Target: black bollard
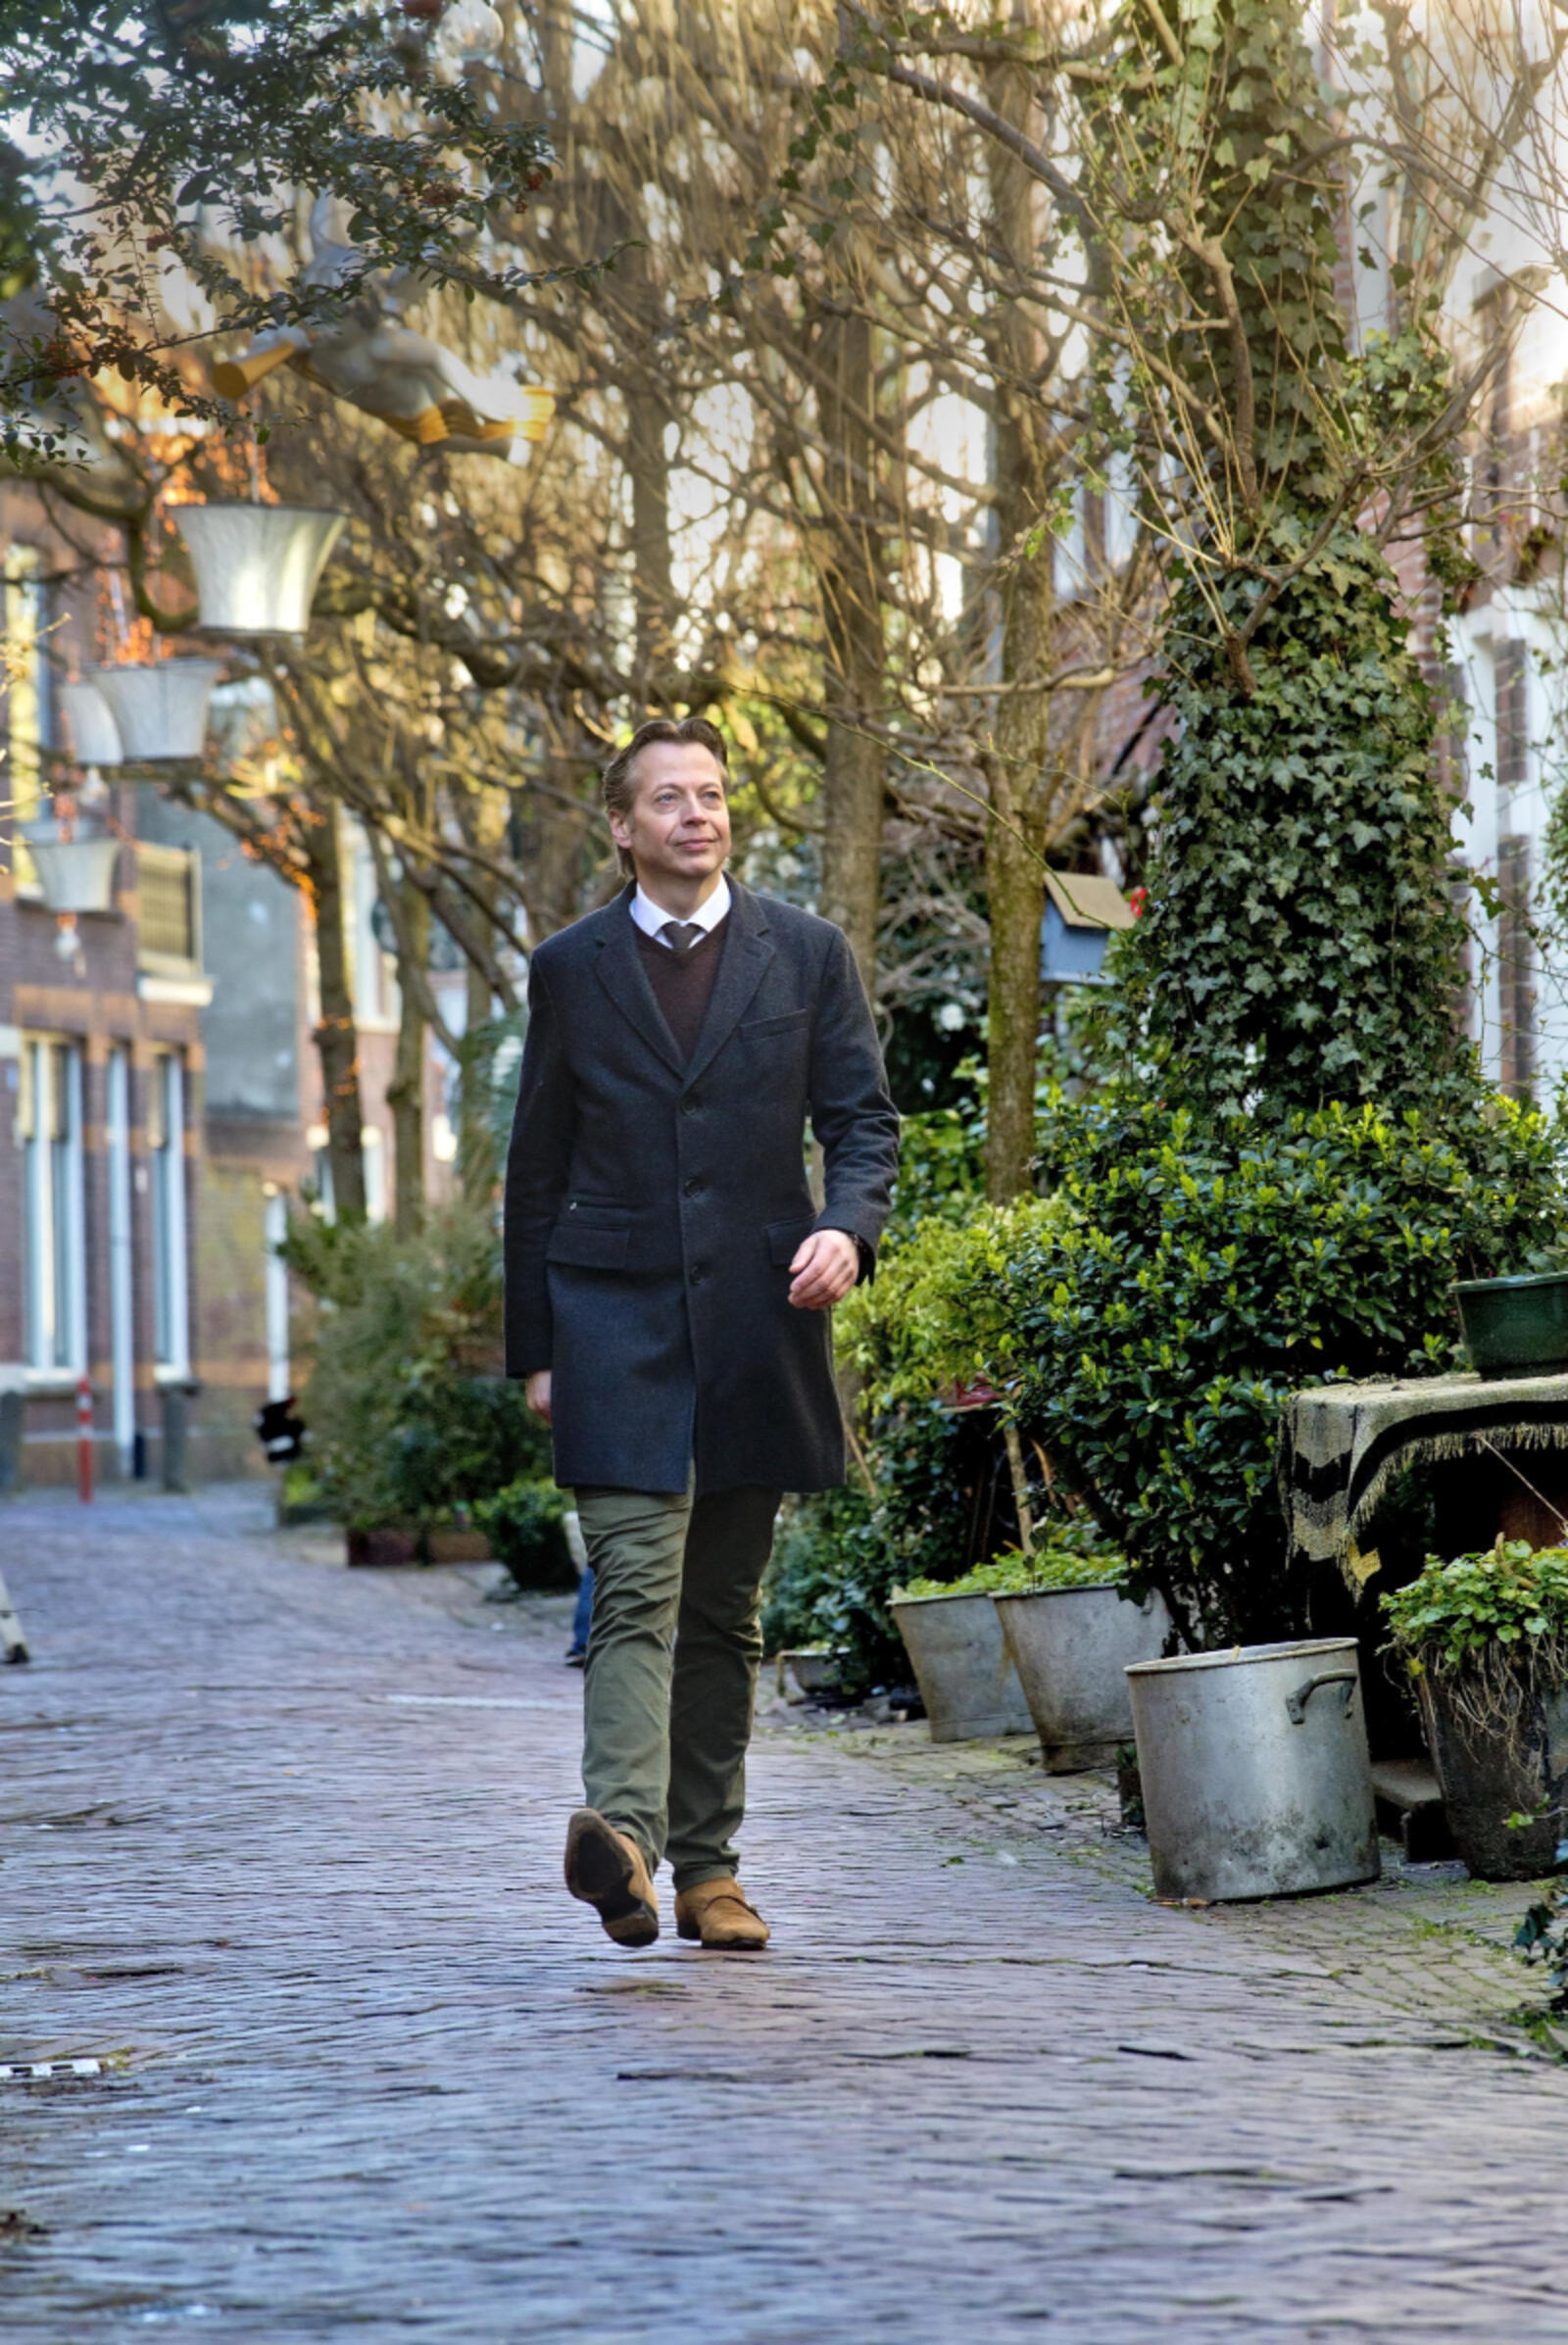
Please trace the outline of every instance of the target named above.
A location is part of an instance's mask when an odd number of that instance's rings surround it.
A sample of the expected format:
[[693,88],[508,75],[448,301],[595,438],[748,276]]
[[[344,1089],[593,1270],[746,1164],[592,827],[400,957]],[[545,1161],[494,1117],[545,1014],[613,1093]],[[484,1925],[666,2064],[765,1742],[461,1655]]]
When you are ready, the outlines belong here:
[[23,1446],[25,1401],[24,1392],[14,1389],[0,1392],[0,1491],[18,1489],[22,1486]]
[[189,1488],[186,1471],[186,1447],[190,1395],[189,1388],[178,1385],[165,1385],[161,1389],[163,1441],[162,1445],[162,1487],[167,1491],[186,1493]]

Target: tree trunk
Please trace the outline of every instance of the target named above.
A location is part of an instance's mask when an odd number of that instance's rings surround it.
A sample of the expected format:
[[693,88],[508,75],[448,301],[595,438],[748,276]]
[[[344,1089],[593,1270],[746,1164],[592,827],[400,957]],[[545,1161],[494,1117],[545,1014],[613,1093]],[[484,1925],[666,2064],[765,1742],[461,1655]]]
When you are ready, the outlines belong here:
[[337,808],[331,802],[317,802],[318,818],[305,833],[317,950],[319,1021],[313,1032],[320,1061],[334,1214],[342,1222],[363,1222],[366,1216],[366,1192],[362,1136],[364,1123],[358,1056],[358,1042],[346,941]]
[[1042,888],[1040,860],[1011,825],[1018,821],[1017,796],[1010,786],[1011,763],[999,728],[998,750],[991,780],[992,816],[986,835],[986,878],[990,934],[987,1047],[988,1089],[986,1186],[988,1199],[1002,1204],[1031,1189],[1035,1142],[1035,1088],[1039,1042]]
[[[393,1078],[385,1095],[394,1118],[394,1224],[400,1235],[415,1235],[422,1225],[424,1202],[424,1050],[426,1020],[418,1002],[416,985],[400,981],[400,1018]],[[428,956],[429,904],[421,892],[401,882],[403,926],[413,949],[422,956]]]
[[[669,515],[669,465],[664,435],[673,416],[657,372],[647,369],[628,379],[624,387],[626,415],[625,465],[630,484],[632,513],[631,582],[634,615],[634,715],[669,705],[672,684],[674,601]],[[640,350],[655,352],[661,306],[651,278],[647,244],[637,244],[617,261],[612,292],[627,311],[628,339]],[[616,222],[616,233],[645,238],[647,225],[635,216]]]
[[649,386],[638,386],[627,394],[627,467],[630,479],[632,511],[631,579],[635,620],[635,688],[639,719],[645,708],[664,708],[671,695],[673,585],[671,563],[667,461],[664,434],[671,416],[665,402]]
[[488,1054],[475,1051],[474,1037],[492,1016],[493,997],[485,974],[470,962],[466,966],[466,997],[464,1034],[460,1056],[459,1121],[457,1163],[458,1181],[466,1202],[480,1208],[493,1202],[499,1169],[489,1111],[488,1082],[480,1079],[488,1069]]
[[827,316],[820,340],[821,359],[832,385],[822,396],[826,554],[821,572],[825,650],[824,680],[827,728],[822,790],[824,835],[820,911],[845,929],[869,994],[874,984],[886,756],[875,731],[882,709],[885,647],[875,514],[874,452],[867,420],[874,401],[872,333],[868,319],[841,311]]
[[[986,1182],[988,1198],[999,1203],[1030,1191],[1035,1148],[1034,1100],[1041,1007],[1040,933],[1043,904],[1042,862],[1051,708],[1043,683],[1049,673],[1054,616],[1053,541],[1048,531],[1032,556],[1024,552],[1026,540],[1045,518],[1050,482],[1048,423],[1027,388],[1036,367],[1035,334],[1017,304],[999,304],[986,336],[994,369],[998,554],[1004,693],[998,698],[991,765],[992,817],[987,827],[986,865],[991,944],[988,988],[988,1121]],[[1024,267],[1032,250],[1033,184],[1020,162],[993,145],[989,163],[993,234],[999,247]],[[1024,127],[1030,112],[1028,77],[1013,67],[989,75],[991,102],[1008,120]]]

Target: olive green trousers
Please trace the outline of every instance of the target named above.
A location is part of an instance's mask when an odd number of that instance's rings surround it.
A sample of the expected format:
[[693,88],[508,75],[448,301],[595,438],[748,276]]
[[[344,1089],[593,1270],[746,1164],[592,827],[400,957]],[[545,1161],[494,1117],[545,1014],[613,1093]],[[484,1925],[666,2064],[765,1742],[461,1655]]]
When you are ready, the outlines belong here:
[[587,1803],[639,1844],[652,1870],[667,1855],[677,1891],[736,1872],[734,1841],[744,1815],[745,1770],[761,1650],[760,1596],[781,1491],[752,1485],[694,1497],[690,1486],[685,1493],[649,1493],[598,1487],[576,1490],[577,1513],[595,1580],[584,1686],[584,1786]]

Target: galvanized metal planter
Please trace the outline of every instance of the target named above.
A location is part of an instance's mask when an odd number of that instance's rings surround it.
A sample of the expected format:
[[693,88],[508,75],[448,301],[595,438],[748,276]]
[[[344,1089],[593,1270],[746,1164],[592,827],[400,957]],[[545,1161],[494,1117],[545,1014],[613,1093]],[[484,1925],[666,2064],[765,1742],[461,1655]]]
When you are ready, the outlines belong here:
[[165,661],[101,667],[92,671],[90,681],[108,703],[127,762],[190,761],[201,757],[205,734],[208,700],[222,671],[220,661],[204,659],[172,659]]
[[1380,1859],[1355,1641],[1348,1637],[1246,1647],[1136,1664],[1127,1673],[1156,1895],[1172,1899],[1240,1900],[1344,1887],[1378,1879]]
[[985,1594],[914,1598],[894,1603],[891,1609],[911,1660],[928,1718],[931,1739],[936,1742],[1031,1732],[1032,1722],[1018,1676],[1006,1647],[993,1598]]
[[92,682],[64,682],[59,688],[59,696],[73,753],[77,762],[85,767],[115,767],[122,763],[123,754],[119,732],[107,700]]
[[[1496,1881],[1537,1880],[1560,1869],[1559,1850],[1568,1840],[1568,1687],[1558,1687],[1542,1697],[1521,1697],[1519,1716],[1480,1729],[1458,1713],[1451,1687],[1426,1671],[1415,1682],[1425,1734],[1442,1792],[1446,1820],[1459,1854],[1474,1878]],[[1506,1819],[1515,1814],[1534,1820],[1511,1828]]]
[[1132,1739],[1132,1715],[1126,1674],[1128,1666],[1158,1658],[1170,1627],[1168,1608],[1157,1594],[1137,1605],[1108,1585],[995,1596],[994,1600],[1040,1739],[1047,1772],[1067,1773],[1112,1764],[1117,1746]]
[[20,825],[47,908],[57,914],[102,914],[114,910],[114,881],[121,841],[78,818],[70,825],[53,816]]
[[298,636],[305,632],[321,571],[346,519],[343,514],[325,510],[242,503],[207,503],[175,507],[171,514],[189,552],[196,575],[203,631],[230,637]]

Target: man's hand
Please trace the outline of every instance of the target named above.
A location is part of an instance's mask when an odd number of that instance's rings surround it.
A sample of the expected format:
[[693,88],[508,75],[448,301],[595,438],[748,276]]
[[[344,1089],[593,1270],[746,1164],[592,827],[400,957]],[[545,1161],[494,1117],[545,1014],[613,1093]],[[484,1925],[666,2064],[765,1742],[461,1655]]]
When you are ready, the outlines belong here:
[[525,1397],[527,1406],[547,1425],[552,1425],[552,1371],[540,1370],[529,1375],[525,1383]]
[[790,1265],[792,1281],[788,1300],[797,1308],[819,1310],[829,1308],[843,1298],[858,1282],[859,1256],[857,1240],[846,1232],[826,1228],[810,1235],[797,1251]]

